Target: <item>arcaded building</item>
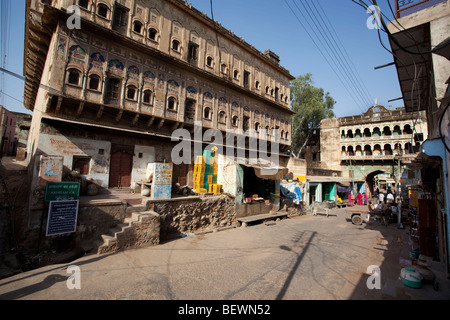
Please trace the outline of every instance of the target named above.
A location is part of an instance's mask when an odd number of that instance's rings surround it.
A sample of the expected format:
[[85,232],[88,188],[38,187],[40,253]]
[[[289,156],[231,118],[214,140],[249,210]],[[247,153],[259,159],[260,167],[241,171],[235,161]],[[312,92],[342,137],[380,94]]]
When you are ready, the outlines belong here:
[[[392,109],[377,105],[373,105],[364,114],[322,120],[320,130],[315,137],[317,144],[307,148],[305,156],[308,163],[309,189],[309,198],[317,201],[336,200],[337,196],[346,196],[349,191],[373,194],[375,176],[382,174],[388,176],[393,188],[397,185],[401,176],[404,172],[404,165],[411,162],[421,150],[421,145],[427,138],[427,125],[426,114],[422,111],[410,113],[403,108]],[[347,190],[341,192],[337,190]]]
[[[269,141],[276,129],[279,133],[279,164],[284,167],[288,163],[291,136],[290,81],[294,78],[280,63],[279,57],[272,51],[261,52],[184,1],[176,0],[153,1],[125,0],[121,1],[67,0],[28,0],[27,4],[24,72],[26,76],[25,105],[33,114],[28,155],[34,170],[34,184],[38,185],[39,155],[63,155],[65,168],[79,170],[82,175],[104,188],[128,188],[144,178],[147,165],[154,162],[171,162],[171,152],[176,143],[170,139],[174,129],[186,128],[193,134],[195,123],[200,123],[203,132],[211,127],[224,133],[228,130],[241,129],[242,131],[267,129]],[[174,166],[173,179],[183,185],[192,183],[193,164]],[[226,191],[236,195],[237,172],[233,172],[229,180],[219,177]],[[81,17],[79,28],[75,22],[77,11]],[[78,10],[67,11],[74,3]],[[248,140],[245,149],[248,155]]]

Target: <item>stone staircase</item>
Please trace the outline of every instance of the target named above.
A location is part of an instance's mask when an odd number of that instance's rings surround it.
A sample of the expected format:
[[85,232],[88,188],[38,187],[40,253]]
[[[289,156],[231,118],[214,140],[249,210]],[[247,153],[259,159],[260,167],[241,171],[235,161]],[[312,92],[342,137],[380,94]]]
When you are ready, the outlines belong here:
[[145,245],[159,245],[160,225],[160,217],[156,212],[149,210],[146,204],[128,207],[127,210],[127,218],[125,218],[123,223],[118,224],[114,227],[110,229],[108,233],[101,235],[101,239],[94,241],[94,251],[96,247],[97,254],[103,254],[115,252],[123,249]]

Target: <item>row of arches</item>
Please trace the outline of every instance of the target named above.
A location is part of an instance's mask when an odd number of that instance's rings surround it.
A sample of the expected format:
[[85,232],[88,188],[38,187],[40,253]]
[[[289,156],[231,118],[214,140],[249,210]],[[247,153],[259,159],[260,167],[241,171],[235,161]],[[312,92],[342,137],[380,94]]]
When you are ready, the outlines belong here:
[[368,128],[360,129],[361,128],[355,129],[350,129],[346,130],[344,128],[341,132],[341,139],[364,138],[376,137],[387,136],[408,135],[413,133],[413,131],[410,124],[405,124],[402,128],[400,125],[379,127],[375,127],[372,129]]
[[397,143],[392,146],[391,144],[383,144],[367,145],[345,146],[341,146],[341,156],[386,156],[407,154],[411,153],[415,153],[420,147],[420,142],[416,142],[415,145],[409,142],[404,144]]

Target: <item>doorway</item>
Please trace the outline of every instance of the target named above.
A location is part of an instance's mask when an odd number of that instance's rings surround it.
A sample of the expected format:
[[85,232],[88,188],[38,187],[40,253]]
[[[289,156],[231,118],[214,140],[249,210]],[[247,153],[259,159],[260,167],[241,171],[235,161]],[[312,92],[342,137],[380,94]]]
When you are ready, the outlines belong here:
[[127,149],[123,148],[112,152],[111,155],[110,167],[109,186],[111,188],[127,188],[131,186],[132,157],[132,152],[130,153]]

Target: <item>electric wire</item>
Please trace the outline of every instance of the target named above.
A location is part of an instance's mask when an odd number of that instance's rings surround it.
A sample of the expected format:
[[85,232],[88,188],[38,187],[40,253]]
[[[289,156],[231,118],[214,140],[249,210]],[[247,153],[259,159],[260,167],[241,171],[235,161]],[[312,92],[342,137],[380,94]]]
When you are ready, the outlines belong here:
[[[304,30],[330,68],[339,80],[343,86],[357,106],[361,109],[361,103],[356,100],[358,100],[355,96],[353,92],[349,89],[347,84],[342,78],[340,74],[336,70],[332,63],[330,61],[329,57],[324,53],[322,49],[323,45],[321,46],[317,43],[316,39],[320,39],[314,29],[310,30],[315,33],[315,37],[312,36],[311,33],[299,17],[297,13],[293,8],[288,2],[287,0],[283,0],[293,14],[300,25]],[[300,12],[306,21],[308,21],[301,10],[297,11]],[[295,2],[294,3],[298,9],[299,9]]]
[[370,101],[372,96],[364,81],[358,72],[356,67],[353,61],[350,57],[337,32],[331,21],[319,1],[315,1],[311,0],[312,4],[317,8],[315,2],[322,12],[327,22],[328,22],[329,28],[328,27],[326,22],[324,22],[324,24],[329,32],[333,32],[334,36],[334,37],[331,38],[338,40],[336,41],[339,42],[338,48],[342,48],[344,58],[349,62],[350,68],[356,76],[359,84],[363,86],[363,90],[369,98]]
[[[371,105],[371,102],[366,100],[358,89],[354,79],[349,75],[348,70],[344,65],[339,55],[332,44],[327,34],[323,29],[311,12],[305,5],[304,2],[299,0],[305,11],[309,19],[318,31],[320,35],[320,38],[317,34],[314,29],[312,29],[318,38],[324,48],[328,48],[327,52],[328,52],[343,76],[360,101],[361,105],[358,105],[360,109],[364,112],[361,106],[366,104]],[[308,22],[308,20],[294,0],[295,5],[305,18]]]
[[[420,55],[434,53],[438,50],[436,49],[441,49],[449,45],[450,43],[450,42],[447,42],[446,44],[439,48],[436,47],[430,50],[424,51],[413,51],[406,48],[400,44],[398,40],[394,37],[387,27],[385,22],[382,16],[380,16],[380,21],[389,38],[402,50],[408,53],[416,55]],[[378,5],[376,0],[372,0],[372,2],[375,6],[379,6]]]

